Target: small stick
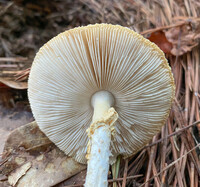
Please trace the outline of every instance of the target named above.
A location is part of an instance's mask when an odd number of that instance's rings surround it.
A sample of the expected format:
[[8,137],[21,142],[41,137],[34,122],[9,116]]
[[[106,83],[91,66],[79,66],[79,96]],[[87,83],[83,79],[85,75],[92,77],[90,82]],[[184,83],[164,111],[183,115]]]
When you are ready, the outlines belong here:
[[182,22],[172,25],[159,27],[152,29],[150,29],[139,33],[142,35],[148,34],[162,30],[170,29],[171,28],[178,27],[188,24],[188,22],[184,22],[186,21]]
[[[157,171],[155,163],[155,161],[153,161],[152,164],[152,169],[153,175],[157,175]],[[159,187],[161,186],[161,183],[159,177],[156,177],[154,178],[156,186]]]
[[195,182],[195,187],[199,187],[198,183],[199,185],[199,177],[197,173],[195,171],[194,175],[195,173],[195,180],[194,178]]
[[0,68],[17,68],[18,67],[17,64],[0,64]]
[[0,62],[24,62],[28,60],[28,58],[24,57],[0,57]]
[[[162,144],[161,153],[161,159],[160,170],[164,169],[166,166],[166,162],[167,148],[167,144],[168,140],[167,139],[168,133],[166,125],[162,128],[161,136],[162,138],[160,139],[164,139]],[[162,174],[161,175],[161,182],[163,177],[165,178],[166,172]]]
[[[186,165],[187,160],[187,156],[186,156],[182,159],[181,166],[181,174],[184,179],[184,173]],[[184,155],[187,151],[184,149],[183,155],[182,153],[180,156]]]
[[177,177],[175,175],[175,181],[174,179],[173,187],[176,187],[177,185]]
[[190,185],[191,187],[194,186],[194,165],[191,161],[190,168],[191,168],[190,173]]
[[[146,174],[146,178],[145,181],[148,181],[150,177],[151,173],[152,163],[154,159],[155,155],[155,147],[152,147],[151,150],[148,148],[149,157],[149,161]],[[152,142],[156,141],[156,136],[154,136]],[[146,182],[145,187],[148,187],[150,185],[147,183]]]
[[188,123],[188,119],[189,109],[189,99],[190,95],[189,88],[189,72],[188,68],[186,69],[185,70],[185,110],[184,108],[185,113],[185,117],[186,123]]
[[172,183],[174,180],[176,172],[175,168],[170,168],[168,172],[169,173],[169,177],[167,178],[168,180],[168,184]]
[[[153,175],[157,175],[157,170],[155,162],[156,154],[157,150],[157,146],[153,147],[151,147],[151,153],[153,153],[152,169],[152,171]],[[161,182],[160,181],[159,177],[156,177],[155,180],[156,186],[159,187],[160,187]],[[158,133],[155,137],[155,140],[159,139],[158,138]]]
[[120,181],[117,181],[118,187],[122,187],[122,184],[121,186]]
[[[162,175],[161,183],[161,187],[164,187],[165,186],[165,182],[167,171],[168,170],[165,170]],[[164,165],[165,169],[167,167],[167,163],[165,163]]]
[[[185,169],[188,156],[187,155],[181,160],[180,160],[179,164],[181,167],[181,175],[183,180],[184,186],[185,186],[186,181],[185,183],[184,173]],[[183,141],[181,141],[181,149],[179,157],[180,157],[187,152]]]
[[[177,180],[178,180],[179,187],[183,187],[183,184],[181,175],[180,170],[180,166],[178,162],[176,163],[175,164],[176,172],[177,176]],[[170,137],[170,141],[172,145],[172,151],[174,159],[175,160],[179,159],[178,158],[174,143],[173,139],[171,138]],[[168,128],[170,135],[172,132],[172,130],[170,121],[168,119],[168,124],[167,122],[168,126]]]
[[126,182],[128,169],[128,159],[126,159],[125,162],[124,172],[123,177],[122,187],[126,187]]
[[[199,120],[200,118],[199,113],[199,109],[198,100],[199,102],[198,96],[199,80],[199,59],[200,61],[199,56],[199,51],[198,53],[197,48],[194,53],[195,57],[195,71],[194,69],[195,73],[195,77],[194,80],[195,78],[194,87],[194,94],[196,102],[196,108],[195,111],[196,109],[195,117],[196,115],[196,120]],[[197,127],[199,134],[200,137],[200,124],[198,124]]]

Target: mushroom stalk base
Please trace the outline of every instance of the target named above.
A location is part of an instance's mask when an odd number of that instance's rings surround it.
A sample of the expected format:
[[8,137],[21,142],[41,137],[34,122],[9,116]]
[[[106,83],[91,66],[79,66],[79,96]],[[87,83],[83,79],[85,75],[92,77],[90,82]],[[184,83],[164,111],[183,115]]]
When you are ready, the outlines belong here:
[[109,158],[111,155],[110,146],[111,138],[115,132],[114,128],[114,124],[118,117],[118,115],[114,108],[110,108],[103,118],[93,123],[92,124],[88,130],[88,135],[90,139],[88,146],[88,150],[87,159],[88,159],[87,174],[86,178],[85,187],[107,187],[108,185],[107,179],[108,175],[109,165]]

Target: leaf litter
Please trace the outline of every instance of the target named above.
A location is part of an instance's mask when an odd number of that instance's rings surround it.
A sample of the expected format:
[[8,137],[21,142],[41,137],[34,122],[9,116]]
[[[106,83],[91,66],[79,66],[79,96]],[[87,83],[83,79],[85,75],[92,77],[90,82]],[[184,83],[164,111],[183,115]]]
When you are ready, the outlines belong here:
[[[68,157],[55,146],[39,129],[36,123],[37,122],[33,122],[18,128],[11,133],[8,138],[5,145],[3,157],[4,164],[0,166],[0,174],[8,177],[8,183],[12,186],[16,185],[20,187],[27,186],[42,186],[40,187],[51,186],[57,184],[86,168],[86,165],[80,164],[73,160],[72,158]],[[45,179],[45,183],[43,182]]]

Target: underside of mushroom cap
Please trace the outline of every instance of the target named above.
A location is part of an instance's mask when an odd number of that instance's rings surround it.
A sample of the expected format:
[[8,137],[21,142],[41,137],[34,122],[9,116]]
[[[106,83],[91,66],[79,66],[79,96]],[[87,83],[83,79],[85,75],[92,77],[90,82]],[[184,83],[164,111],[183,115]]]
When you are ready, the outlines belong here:
[[163,53],[157,46],[130,29],[118,25],[102,24],[96,24],[72,29],[62,33],[52,39],[41,48],[35,58],[31,70],[28,83],[28,95],[33,114],[41,130],[62,150],[68,155],[74,157],[79,163],[86,163],[85,157],[87,148],[88,138],[86,131],[89,127],[91,123],[93,114],[93,109],[91,105],[91,98],[94,93],[104,90],[108,91],[113,95],[115,102],[114,108],[118,113],[119,117],[115,125],[116,135],[114,139],[111,143],[111,151],[114,156],[121,154],[125,157],[131,156],[141,149],[161,128],[168,116],[174,97],[174,80],[168,63]]

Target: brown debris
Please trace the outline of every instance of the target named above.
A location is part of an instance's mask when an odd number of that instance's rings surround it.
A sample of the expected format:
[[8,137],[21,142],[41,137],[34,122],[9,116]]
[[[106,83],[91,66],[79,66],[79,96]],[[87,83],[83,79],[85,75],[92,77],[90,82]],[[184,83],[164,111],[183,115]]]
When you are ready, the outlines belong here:
[[31,167],[31,162],[27,162],[27,163],[23,165],[18,168],[10,175],[9,174],[8,180],[9,184],[13,186],[15,186],[22,176],[24,176]]
[[[192,20],[187,22],[189,23],[178,27],[176,27],[172,28],[167,31],[166,32],[166,36],[171,43],[173,44],[173,48],[171,51],[171,53],[175,56],[180,56],[188,52],[192,51],[192,49],[196,47],[199,43],[200,39],[200,19],[198,20]],[[189,21],[189,18],[188,19]]]

